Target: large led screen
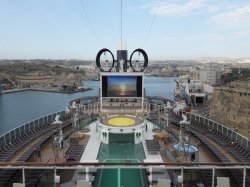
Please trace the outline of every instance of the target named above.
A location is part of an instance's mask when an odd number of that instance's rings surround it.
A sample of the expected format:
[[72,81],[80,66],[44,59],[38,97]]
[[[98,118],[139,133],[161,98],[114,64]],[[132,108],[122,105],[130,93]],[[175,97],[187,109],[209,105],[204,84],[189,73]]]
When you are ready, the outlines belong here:
[[105,97],[141,97],[142,95],[142,77],[140,76],[115,76],[111,75],[113,76],[102,76],[102,96]]

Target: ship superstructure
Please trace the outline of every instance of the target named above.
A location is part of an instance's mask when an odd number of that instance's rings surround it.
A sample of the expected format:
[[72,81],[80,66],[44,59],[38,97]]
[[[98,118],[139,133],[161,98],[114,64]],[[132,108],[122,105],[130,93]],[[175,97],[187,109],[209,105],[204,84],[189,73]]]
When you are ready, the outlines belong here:
[[214,88],[206,84],[199,80],[195,80],[190,77],[191,76],[186,75],[182,75],[176,79],[176,87],[174,92],[175,96],[174,98],[176,101],[181,100],[185,100],[185,103],[189,106],[195,106],[197,105],[206,103],[206,101],[211,99],[211,96]]

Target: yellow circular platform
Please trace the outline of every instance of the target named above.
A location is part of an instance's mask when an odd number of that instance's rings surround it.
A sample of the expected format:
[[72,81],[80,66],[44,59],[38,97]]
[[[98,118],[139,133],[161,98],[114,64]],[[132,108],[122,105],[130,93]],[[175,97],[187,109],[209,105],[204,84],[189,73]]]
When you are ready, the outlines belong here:
[[108,124],[112,126],[122,127],[133,126],[135,124],[135,120],[131,118],[125,118],[119,117],[121,118],[113,118],[108,120]]

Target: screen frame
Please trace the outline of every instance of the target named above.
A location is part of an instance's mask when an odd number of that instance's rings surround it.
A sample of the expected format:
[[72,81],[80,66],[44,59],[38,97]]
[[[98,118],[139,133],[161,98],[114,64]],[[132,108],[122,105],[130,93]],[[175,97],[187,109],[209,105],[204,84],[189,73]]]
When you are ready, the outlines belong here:
[[[133,73],[123,72],[125,73],[119,73],[116,72],[112,73],[101,73],[100,76],[100,92],[101,98],[134,98],[143,98],[144,96],[144,74],[139,72]],[[115,96],[109,97],[108,94],[108,88],[105,90],[103,90],[103,86],[107,86],[107,77],[110,76],[119,76],[128,77],[128,76],[140,78],[140,84],[138,85],[136,81],[136,92],[137,96],[120,96]],[[138,89],[141,89],[140,94],[138,94]],[[106,90],[106,94],[104,93]],[[103,82],[104,81],[106,82]]]
[[[107,106],[104,106],[103,105],[104,100],[111,99],[113,98],[111,97],[102,97],[102,76],[108,76],[112,75],[119,76],[141,76],[142,82],[142,86],[141,84],[142,90],[142,96],[140,97],[128,97],[128,99],[139,99],[141,100],[141,104],[140,108],[135,109],[138,110],[143,111],[144,109],[144,77],[144,73],[142,72],[101,72],[100,75],[100,89],[99,93],[100,99],[100,109],[103,113],[103,111],[115,110],[113,109],[108,109],[110,108]],[[124,99],[127,97],[117,97],[114,99]]]

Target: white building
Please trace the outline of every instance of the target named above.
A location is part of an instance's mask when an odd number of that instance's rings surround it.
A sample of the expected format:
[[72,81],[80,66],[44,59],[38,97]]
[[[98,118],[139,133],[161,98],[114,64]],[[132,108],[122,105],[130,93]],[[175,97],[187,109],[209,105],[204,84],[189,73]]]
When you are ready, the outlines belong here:
[[209,85],[215,85],[217,81],[219,74],[219,73],[221,70],[221,68],[219,68],[218,64],[215,64],[209,63],[207,64],[203,64],[205,65],[201,68],[200,69],[200,78],[199,76],[200,81],[201,81]]

